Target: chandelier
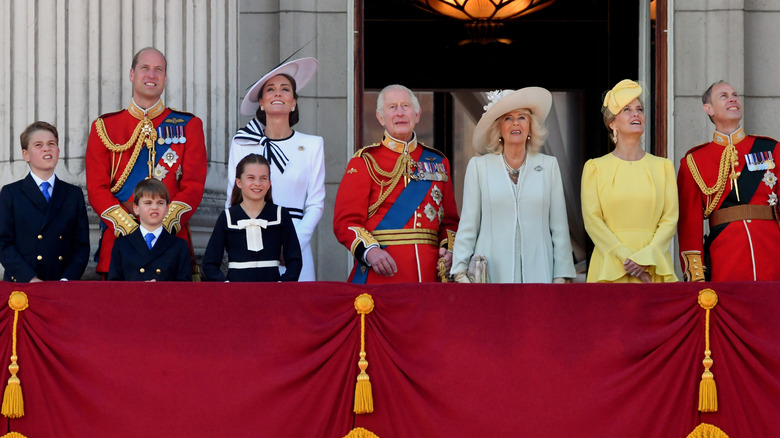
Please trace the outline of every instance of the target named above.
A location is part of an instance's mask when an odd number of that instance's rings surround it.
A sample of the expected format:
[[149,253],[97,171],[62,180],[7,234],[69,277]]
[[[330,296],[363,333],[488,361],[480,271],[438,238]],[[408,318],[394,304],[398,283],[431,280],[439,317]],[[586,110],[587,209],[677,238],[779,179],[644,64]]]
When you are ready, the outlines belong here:
[[556,0],[414,0],[417,6],[425,10],[463,21],[467,21],[466,29],[474,42],[486,43],[496,41],[506,43],[510,40],[502,39],[497,37],[503,27],[503,21],[511,20],[540,10],[552,4]]

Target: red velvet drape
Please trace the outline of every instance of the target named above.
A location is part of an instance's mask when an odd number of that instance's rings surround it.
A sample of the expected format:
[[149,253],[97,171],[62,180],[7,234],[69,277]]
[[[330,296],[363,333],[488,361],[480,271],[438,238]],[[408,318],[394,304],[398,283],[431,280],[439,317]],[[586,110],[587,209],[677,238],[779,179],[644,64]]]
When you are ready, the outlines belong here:
[[[55,437],[279,437],[343,437],[354,427],[363,427],[382,437],[578,436],[583,437],[686,437],[701,421],[714,424],[733,436],[780,436],[772,422],[780,410],[780,347],[780,283],[743,283],[648,285],[503,285],[415,284],[362,287],[342,283],[276,284],[207,284],[79,282],[16,285],[0,282],[0,297],[17,290],[27,293],[31,306],[20,313],[17,345],[26,416],[8,421],[9,429],[30,438]],[[697,413],[698,389],[704,355],[704,311],[697,303],[698,291],[711,286],[720,298],[711,315],[711,345],[720,411],[710,414]],[[376,309],[366,317],[366,348],[376,412],[366,415],[352,414],[361,326],[353,305],[355,297],[364,292],[372,294]],[[8,378],[13,311],[5,305],[0,312],[0,363],[3,385]]]

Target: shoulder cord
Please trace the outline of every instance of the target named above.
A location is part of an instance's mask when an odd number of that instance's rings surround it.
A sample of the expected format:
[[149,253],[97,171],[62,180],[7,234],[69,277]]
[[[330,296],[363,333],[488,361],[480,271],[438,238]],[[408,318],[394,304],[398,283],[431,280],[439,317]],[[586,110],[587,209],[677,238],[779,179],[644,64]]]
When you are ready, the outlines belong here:
[[[713,212],[719,201],[725,189],[727,178],[735,179],[738,175],[734,170],[734,166],[738,163],[736,149],[732,144],[724,148],[719,165],[719,171],[717,180],[714,186],[708,187],[701,176],[692,154],[687,154],[686,161],[689,169],[695,181],[700,189],[707,197],[709,202],[704,211],[704,217],[707,218]],[[715,197],[711,197],[714,193]]]
[[[408,154],[401,154],[397,160],[392,171],[388,172],[382,169],[373,157],[368,153],[364,153],[362,157],[366,163],[366,167],[371,178],[376,184],[380,186],[380,192],[379,199],[368,208],[368,219],[375,214],[379,207],[387,198],[397,185],[401,177],[405,175],[405,171],[412,160]],[[377,174],[390,179],[385,181],[380,179]]]
[[[123,186],[130,172],[134,166],[142,147],[146,145],[150,152],[149,168],[149,174],[152,175],[152,166],[155,161],[155,149],[154,147],[157,135],[152,123],[149,119],[145,118],[139,122],[128,142],[123,145],[116,144],[111,141],[107,134],[103,120],[99,117],[95,123],[97,134],[107,149],[115,154],[120,153],[119,157],[121,162],[121,154],[134,146],[133,152],[121,176],[111,188],[111,193],[117,193]],[[112,181],[117,173],[119,164],[116,160],[116,155],[112,155],[112,160],[110,176]]]

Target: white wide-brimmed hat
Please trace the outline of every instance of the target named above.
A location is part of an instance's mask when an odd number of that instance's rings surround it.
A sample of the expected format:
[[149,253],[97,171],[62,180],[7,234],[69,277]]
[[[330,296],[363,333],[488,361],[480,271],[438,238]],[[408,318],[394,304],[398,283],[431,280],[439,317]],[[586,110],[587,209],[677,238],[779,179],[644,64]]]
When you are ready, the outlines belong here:
[[247,116],[254,116],[259,108],[258,95],[261,88],[269,79],[280,74],[286,74],[294,78],[296,85],[296,92],[300,91],[314,76],[318,67],[318,63],[317,59],[310,57],[306,57],[284,63],[273,69],[264,75],[249,88],[241,104],[240,109],[241,114]]
[[540,123],[544,122],[550,110],[552,103],[552,94],[547,90],[540,87],[527,87],[517,90],[500,90],[489,92],[487,97],[490,101],[485,107],[486,112],[481,117],[473,133],[472,146],[480,154],[486,153],[489,140],[489,128],[495,120],[506,113],[520,109],[528,109],[537,119]]

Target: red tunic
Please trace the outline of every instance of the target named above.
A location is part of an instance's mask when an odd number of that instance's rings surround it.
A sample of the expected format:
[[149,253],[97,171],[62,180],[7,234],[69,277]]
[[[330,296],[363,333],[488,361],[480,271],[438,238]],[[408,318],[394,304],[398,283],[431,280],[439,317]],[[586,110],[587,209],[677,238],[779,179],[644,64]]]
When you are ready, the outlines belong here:
[[[437,282],[437,267],[439,246],[447,241],[448,232],[455,233],[459,219],[453,191],[449,162],[445,157],[442,162],[448,181],[432,181],[427,193],[419,205],[408,205],[410,217],[402,230],[430,230],[437,240],[436,244],[407,244],[382,246],[396,262],[398,272],[390,278],[378,275],[363,262],[363,254],[373,238],[372,233],[404,189],[404,178],[402,178],[372,216],[368,217],[369,206],[379,201],[381,187],[372,177],[372,172],[379,181],[389,181],[391,177],[383,176],[367,166],[364,156],[371,156],[380,168],[387,172],[392,171],[404,147],[404,143],[394,141],[386,135],[381,145],[370,146],[360,151],[349,161],[337,194],[334,213],[334,232],[338,240],[356,256],[355,265],[349,277],[351,282],[358,268],[368,272],[366,283],[417,282]],[[414,140],[409,143],[410,155],[415,162],[419,160],[424,147]],[[442,153],[426,148],[438,155]]]
[[[168,150],[173,152],[164,155],[156,152],[155,175],[144,175],[155,177],[163,182],[169,190],[172,202],[184,203],[189,208],[180,218],[181,230],[176,234],[190,243],[188,228],[184,226],[200,204],[203,194],[207,169],[207,161],[202,121],[197,117],[162,107],[155,111],[156,107],[148,110],[155,128],[163,124],[183,127],[184,143],[170,144]],[[89,203],[108,228],[103,234],[99,252],[96,271],[103,273],[108,272],[111,252],[115,238],[115,230],[113,222],[101,215],[122,202],[132,201],[132,187],[128,187],[130,194],[119,199],[110,190],[121,177],[131,158],[133,147],[121,153],[111,152],[101,139],[93,122],[90,133],[86,153],[86,178]],[[132,103],[130,108],[118,112],[102,115],[105,132],[112,143],[122,145],[129,141],[140,120],[130,109],[138,109]],[[148,169],[148,162],[138,159],[133,166]],[[168,138],[183,132],[174,130],[161,133]],[[116,175],[112,176],[112,159]]]
[[[775,281],[780,280],[780,228],[775,220],[752,219],[735,221],[713,230],[717,235],[711,241],[709,249],[709,266],[712,281],[742,281],[746,280]],[[716,141],[701,145],[690,150],[682,160],[678,176],[678,184],[680,211],[678,226],[680,254],[684,267],[686,262],[683,253],[697,251],[704,256],[703,234],[704,210],[714,195],[706,196],[695,181],[687,162],[687,156],[691,154],[706,187],[714,187],[717,181],[721,156],[724,150],[723,143],[728,144],[728,137],[716,132]],[[733,189],[728,179],[724,192],[714,209],[741,204],[770,205],[770,195],[778,193],[778,184],[771,186],[762,180],[753,194],[740,192],[740,200],[734,203],[736,193],[727,201]],[[741,172],[751,172],[746,165],[746,156],[750,152],[757,137],[744,135],[741,130],[731,135],[737,151],[739,163],[734,169]],[[775,140],[774,144],[773,157],[780,157],[780,148]],[[764,175],[767,170],[754,170]],[[768,172],[778,172],[777,168]]]

